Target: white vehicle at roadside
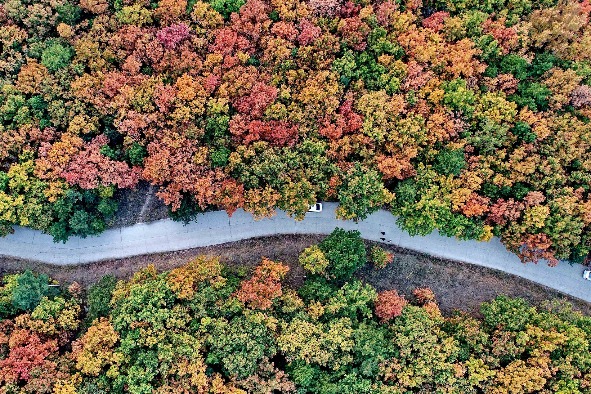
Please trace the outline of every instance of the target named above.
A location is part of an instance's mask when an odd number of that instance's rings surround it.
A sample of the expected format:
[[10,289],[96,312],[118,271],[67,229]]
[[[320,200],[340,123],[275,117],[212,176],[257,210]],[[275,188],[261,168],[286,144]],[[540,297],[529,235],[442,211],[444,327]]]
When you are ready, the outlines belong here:
[[317,203],[313,205],[312,205],[308,211],[309,212],[322,212],[322,203]]
[[591,269],[588,269],[583,272],[583,278],[587,280],[591,280]]

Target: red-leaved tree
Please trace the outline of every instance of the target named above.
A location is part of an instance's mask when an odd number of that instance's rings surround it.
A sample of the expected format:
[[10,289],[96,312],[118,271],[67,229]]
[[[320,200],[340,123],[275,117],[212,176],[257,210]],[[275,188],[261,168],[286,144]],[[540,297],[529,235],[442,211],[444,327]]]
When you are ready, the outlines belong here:
[[176,48],[179,43],[190,36],[190,30],[188,26],[184,23],[176,24],[162,28],[156,35],[158,40],[168,49],[172,49]]
[[403,309],[408,303],[404,296],[399,295],[396,290],[389,290],[378,293],[375,303],[375,314],[379,317],[382,322],[386,322],[400,315]]
[[242,282],[240,289],[236,292],[236,296],[240,301],[249,305],[250,307],[258,309],[267,309],[271,307],[274,299],[282,295],[282,290],[281,281],[289,270],[288,266],[263,258],[261,264],[257,266],[253,275],[250,279]]

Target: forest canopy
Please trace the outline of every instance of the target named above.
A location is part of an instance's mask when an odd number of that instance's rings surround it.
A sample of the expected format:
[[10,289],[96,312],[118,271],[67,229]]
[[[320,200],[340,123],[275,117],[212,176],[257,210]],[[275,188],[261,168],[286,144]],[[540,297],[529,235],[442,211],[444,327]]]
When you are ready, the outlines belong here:
[[410,234],[426,234],[436,229],[447,236],[486,240],[496,235],[525,261],[568,259],[581,262],[591,249],[591,33],[589,0],[565,0],[347,0],[0,0],[0,233],[7,235],[15,224],[43,230],[59,240],[101,232],[116,211],[118,191],[133,188],[142,180],[157,186],[159,195],[176,217],[187,217],[207,209],[245,210],[258,217],[271,215],[277,207],[300,219],[316,200],[340,201],[339,216],[359,220],[383,206],[391,210]]
[[571,305],[555,300],[533,308],[525,300],[500,297],[482,304],[478,318],[459,311],[444,316],[431,289],[419,288],[405,296],[394,290],[379,291],[354,277],[352,273],[369,259],[377,266],[382,266],[384,250],[366,249],[358,233],[337,230],[319,244],[307,248],[299,257],[307,275],[301,287],[291,287],[284,282],[290,266],[264,258],[251,272],[226,267],[218,258],[201,256],[171,271],[158,273],[152,265],[135,273],[131,279],[119,281],[108,275],[84,292],[78,284],[54,288],[49,277],[29,272],[4,276],[0,289],[0,392],[9,394],[104,394],[108,393],[155,394],[175,393],[252,394],[294,393],[335,394],[485,393],[507,394],[543,393],[580,394],[591,391],[591,318],[573,310]]

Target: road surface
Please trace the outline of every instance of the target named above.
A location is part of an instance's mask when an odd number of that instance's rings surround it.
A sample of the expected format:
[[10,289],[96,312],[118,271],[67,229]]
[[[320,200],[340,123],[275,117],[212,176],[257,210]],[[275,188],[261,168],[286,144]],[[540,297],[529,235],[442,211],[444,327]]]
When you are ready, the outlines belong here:
[[167,219],[145,224],[138,224],[128,227],[108,230],[98,236],[85,238],[72,237],[67,243],[54,243],[51,236],[26,228],[16,228],[15,233],[0,239],[0,255],[22,258],[60,265],[71,265],[152,253],[172,251],[218,244],[255,237],[282,234],[329,234],[336,227],[360,231],[363,238],[385,243],[447,259],[462,261],[491,268],[522,277],[591,303],[591,281],[582,280],[583,266],[561,263],[556,267],[550,267],[542,261],[538,264],[522,264],[516,256],[505,249],[497,238],[488,242],[462,241],[433,233],[427,236],[410,236],[396,225],[396,218],[387,211],[379,211],[369,216],[366,220],[358,222],[339,220],[335,218],[336,203],[325,203],[322,213],[309,213],[303,221],[296,221],[281,212],[271,218],[256,221],[246,212],[239,210],[230,218],[223,212],[209,212],[199,216],[196,221],[187,225]]

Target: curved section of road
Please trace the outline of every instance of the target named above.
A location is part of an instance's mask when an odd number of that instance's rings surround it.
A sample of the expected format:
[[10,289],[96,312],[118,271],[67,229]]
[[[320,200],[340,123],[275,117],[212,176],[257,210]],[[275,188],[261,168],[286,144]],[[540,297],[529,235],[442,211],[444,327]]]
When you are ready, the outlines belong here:
[[248,213],[238,210],[230,219],[224,211],[204,213],[195,221],[187,225],[167,219],[118,229],[110,229],[98,236],[83,239],[74,237],[64,244],[54,243],[51,237],[38,231],[25,228],[17,228],[14,234],[0,239],[0,255],[34,260],[57,265],[71,265],[152,253],[165,252],[219,244],[256,237],[283,234],[328,234],[338,227],[350,230],[358,230],[365,239],[381,242],[443,258],[462,261],[491,268],[522,277],[591,303],[591,282],[582,279],[583,266],[563,263],[553,268],[544,263],[535,264],[523,264],[495,238],[489,242],[463,241],[433,233],[427,236],[411,236],[397,226],[395,217],[387,211],[379,211],[369,216],[366,220],[358,222],[339,220],[335,218],[336,203],[324,203],[323,213],[309,213],[304,220],[297,222],[280,210],[274,217],[257,221]]

